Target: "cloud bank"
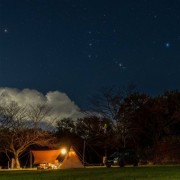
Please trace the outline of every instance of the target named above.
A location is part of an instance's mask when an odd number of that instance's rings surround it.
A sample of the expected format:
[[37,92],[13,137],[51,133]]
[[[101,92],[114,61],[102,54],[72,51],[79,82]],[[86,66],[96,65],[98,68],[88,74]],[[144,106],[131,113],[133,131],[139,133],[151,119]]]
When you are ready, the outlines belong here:
[[58,117],[58,119],[69,118],[76,119],[83,116],[84,115],[80,112],[80,108],[64,93],[57,91],[53,91],[49,92],[45,95],[44,95],[36,90],[29,89],[25,89],[21,90],[12,88],[0,88],[0,99],[1,103],[9,103],[13,101],[17,103],[21,106],[34,105],[42,104],[46,104],[52,107],[53,109],[51,115],[47,118],[50,119],[56,117]]

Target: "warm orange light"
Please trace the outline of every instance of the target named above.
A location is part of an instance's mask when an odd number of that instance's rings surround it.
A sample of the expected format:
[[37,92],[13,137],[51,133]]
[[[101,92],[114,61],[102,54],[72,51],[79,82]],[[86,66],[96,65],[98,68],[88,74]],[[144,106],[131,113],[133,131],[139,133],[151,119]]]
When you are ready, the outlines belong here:
[[64,155],[67,153],[67,150],[64,148],[61,149],[61,154]]

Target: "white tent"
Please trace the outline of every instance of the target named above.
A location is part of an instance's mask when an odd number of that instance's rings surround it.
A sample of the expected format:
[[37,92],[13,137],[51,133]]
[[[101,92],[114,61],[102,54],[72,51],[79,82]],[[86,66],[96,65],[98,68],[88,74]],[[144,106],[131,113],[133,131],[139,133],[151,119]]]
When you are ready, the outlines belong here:
[[65,157],[62,163],[61,168],[84,168],[84,167],[78,156],[72,147],[71,147],[69,151]]

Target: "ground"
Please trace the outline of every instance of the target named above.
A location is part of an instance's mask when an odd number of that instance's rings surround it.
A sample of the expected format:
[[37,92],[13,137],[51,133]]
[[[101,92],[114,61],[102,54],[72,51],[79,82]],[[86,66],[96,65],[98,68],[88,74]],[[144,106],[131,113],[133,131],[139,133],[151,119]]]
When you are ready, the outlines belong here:
[[126,167],[122,168],[116,167],[111,168],[99,167],[95,167],[80,169],[71,169],[49,170],[19,170],[15,171],[7,170],[5,171],[1,170],[0,173],[0,179],[3,180],[37,180],[35,179],[42,180],[54,180],[59,179],[72,180],[76,179],[81,180],[86,180],[93,179],[100,180],[98,179],[109,180],[107,179],[114,180],[118,179],[125,180],[140,180],[157,180],[176,180],[180,179],[180,166],[142,166],[138,167]]

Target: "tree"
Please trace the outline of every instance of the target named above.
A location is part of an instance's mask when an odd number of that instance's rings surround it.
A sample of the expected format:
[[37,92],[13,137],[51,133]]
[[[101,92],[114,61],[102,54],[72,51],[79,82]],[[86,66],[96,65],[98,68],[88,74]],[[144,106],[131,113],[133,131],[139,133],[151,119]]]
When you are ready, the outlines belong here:
[[[95,143],[96,145],[101,144],[103,143],[103,139],[106,135],[107,132],[106,131],[110,131],[111,127],[112,127],[111,122],[107,119],[103,117],[92,116],[88,116],[88,117],[81,118],[77,120],[76,127],[76,133],[84,139],[91,143]],[[105,128],[106,125],[108,129],[106,130],[106,126]]]
[[113,124],[117,122],[116,121],[117,114],[125,96],[125,92],[121,91],[118,87],[118,89],[113,87],[114,88],[107,89],[103,89],[96,95],[90,99],[92,105],[91,109],[96,112],[102,114],[100,115],[111,120]]
[[[132,84],[126,87],[125,90],[121,90],[120,88],[115,88],[113,87],[109,89],[104,89],[96,96],[92,98],[91,102],[93,107],[92,109],[96,112],[100,113],[103,117],[108,119],[112,122],[111,123],[113,129],[113,133],[114,137],[113,136],[114,145],[119,148],[121,147],[125,147],[126,145],[126,140],[129,136],[130,131],[127,129],[130,127],[127,127],[129,122],[130,121],[126,118],[127,117],[127,113],[122,112],[120,109],[124,103],[125,98],[129,96],[134,90],[134,84],[133,86]],[[126,114],[126,117],[124,115]]]
[[18,106],[18,104],[14,102],[9,103],[5,105],[6,104],[1,105],[0,108],[0,145],[1,143],[0,151],[5,153],[8,157],[12,155],[15,160],[15,168],[20,168],[20,164],[19,159],[20,155],[31,145],[50,146],[53,142],[54,144],[55,140],[52,134],[46,130],[42,128],[42,123],[45,117],[49,115],[50,111],[50,109],[45,105],[38,105],[34,106],[22,107]]
[[61,143],[63,145],[67,147],[67,146],[71,147],[70,146],[75,144],[76,146],[78,143],[80,138],[77,136],[76,131],[76,126],[74,120],[73,120],[70,118],[63,118],[65,119],[58,120],[56,123],[56,135],[59,140]]
[[[78,119],[77,120],[76,127],[76,131],[77,135],[81,137],[89,146],[91,150],[93,146],[102,156],[107,156],[107,153],[108,149],[112,149],[114,147],[113,138],[113,132],[111,121],[108,119],[103,117],[93,116],[86,116],[86,117]],[[88,156],[90,160],[91,162],[93,158],[92,155],[92,151],[91,152]],[[99,153],[98,156],[96,159],[96,161],[99,156]],[[102,159],[99,160],[102,161]]]
[[71,133],[75,133],[75,125],[74,121],[70,118],[64,118],[64,119],[57,121],[56,124],[57,125],[56,128],[57,129],[58,133],[67,134]]
[[124,100],[120,107],[116,117],[117,119],[117,130],[116,128],[117,134],[117,140],[121,143],[121,147],[132,146],[137,146],[137,136],[139,132],[139,131],[143,130],[140,128],[142,127],[137,125],[137,121],[136,119],[137,117],[135,116],[136,112],[140,110],[148,100],[149,98],[147,95],[138,93],[136,92],[137,93],[133,93],[124,98]]
[[132,115],[132,119],[136,120],[133,126],[133,127],[138,129],[136,136],[139,148],[143,150],[144,152],[148,149],[148,152],[152,152],[147,156],[152,160],[156,161],[160,161],[160,159],[163,159],[163,156],[167,158],[167,155],[163,154],[163,149],[164,147],[168,147],[168,151],[172,154],[173,150],[170,150],[172,146],[171,142],[174,142],[173,144],[176,144],[177,149],[179,146],[179,142],[175,143],[175,139],[176,140],[178,140],[180,124],[180,119],[178,115],[180,110],[180,93],[172,91],[170,92],[165,92],[163,95],[155,97],[149,97],[146,102],[136,110],[134,112]]

